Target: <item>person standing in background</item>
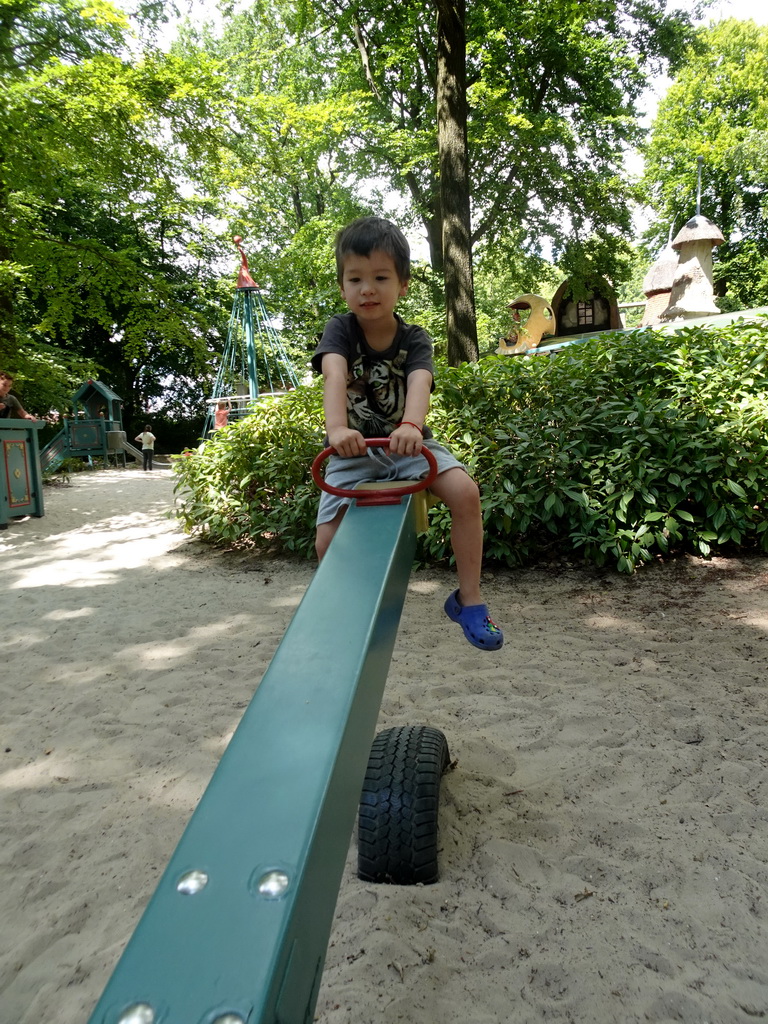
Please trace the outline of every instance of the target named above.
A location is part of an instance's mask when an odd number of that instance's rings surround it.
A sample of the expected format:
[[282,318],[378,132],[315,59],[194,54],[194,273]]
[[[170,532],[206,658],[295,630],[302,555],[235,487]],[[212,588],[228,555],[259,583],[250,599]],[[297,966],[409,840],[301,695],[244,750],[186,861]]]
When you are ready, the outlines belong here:
[[146,424],[142,433],[135,438],[136,442],[141,442],[142,446],[143,464],[143,471],[153,470],[153,460],[154,446],[156,439],[155,435],[151,431],[150,424]]

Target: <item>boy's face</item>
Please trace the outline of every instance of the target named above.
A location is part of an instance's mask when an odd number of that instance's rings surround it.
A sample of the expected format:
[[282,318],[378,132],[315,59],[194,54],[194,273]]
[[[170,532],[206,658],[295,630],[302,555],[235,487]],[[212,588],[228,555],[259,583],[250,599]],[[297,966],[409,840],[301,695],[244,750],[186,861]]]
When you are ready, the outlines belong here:
[[344,269],[341,284],[341,294],[351,311],[364,323],[371,323],[391,318],[399,298],[406,294],[408,282],[400,282],[392,257],[379,250],[372,250],[368,257],[350,253],[344,260]]

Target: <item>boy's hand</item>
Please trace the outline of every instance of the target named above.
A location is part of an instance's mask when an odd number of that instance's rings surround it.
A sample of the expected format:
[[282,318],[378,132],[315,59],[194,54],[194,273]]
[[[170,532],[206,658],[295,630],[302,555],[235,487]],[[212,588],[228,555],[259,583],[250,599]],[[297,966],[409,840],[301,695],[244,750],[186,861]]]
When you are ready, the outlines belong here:
[[328,431],[329,443],[341,457],[365,456],[368,451],[361,433],[346,426],[341,426]]
[[403,423],[394,430],[390,436],[390,453],[408,456],[415,456],[419,454],[422,448],[423,437],[421,432],[417,426],[411,424]]

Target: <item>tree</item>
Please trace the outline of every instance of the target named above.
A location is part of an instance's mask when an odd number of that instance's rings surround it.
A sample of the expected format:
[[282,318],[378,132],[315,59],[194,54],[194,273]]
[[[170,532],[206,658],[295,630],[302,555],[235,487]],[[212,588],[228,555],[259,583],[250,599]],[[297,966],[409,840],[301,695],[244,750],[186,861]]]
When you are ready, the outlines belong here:
[[647,199],[658,217],[646,240],[657,249],[666,241],[670,227],[677,229],[696,212],[698,157],[703,157],[701,212],[715,222],[727,240],[715,253],[715,289],[731,309],[748,308],[768,303],[768,86],[768,27],[731,19],[700,30],[683,66],[660,104],[645,156],[644,188]]
[[227,197],[221,209],[231,233],[244,237],[251,273],[264,291],[270,311],[279,315],[285,340],[296,349],[312,349],[326,319],[339,309],[339,292],[332,266],[331,245],[338,227],[364,211],[356,192],[356,155],[360,126],[368,123],[368,95],[343,90],[338,81],[339,54],[325,33],[315,31],[302,21],[302,5],[288,0],[278,3],[259,0],[246,11],[229,17],[220,39],[191,25],[184,28],[175,51],[192,63],[200,51],[217,63],[232,97],[222,138],[226,154],[212,188]]
[[[161,391],[158,382],[172,370],[199,379],[208,363],[212,320],[205,295],[214,249],[205,223],[215,209],[190,183],[202,182],[217,154],[219,110],[226,104],[215,69],[201,57],[193,65],[150,49],[138,57],[127,50],[126,16],[101,1],[88,9],[67,0],[51,4],[17,0],[4,6],[0,42],[2,89],[0,129],[0,256],[1,356],[6,365],[28,372],[67,367],[78,372],[87,358],[91,373],[106,368],[111,382],[131,406],[143,407]],[[81,360],[27,358],[31,351],[79,353]]]
[[[460,201],[453,188],[447,193],[452,204],[470,205],[473,229],[464,244],[463,262],[470,266],[473,245],[490,251],[525,227],[525,247],[540,256],[545,238],[559,255],[569,243],[597,236],[605,255],[630,228],[629,201],[632,195],[621,170],[624,149],[640,138],[637,103],[650,74],[680,60],[691,29],[690,15],[678,10],[666,12],[664,0],[605,2],[601,0],[559,0],[543,7],[499,0],[472,6],[466,17],[458,4],[406,0],[395,8],[378,0],[324,0],[323,12],[344,45],[358,53],[357,81],[369,89],[378,121],[366,145],[372,172],[387,173],[393,188],[406,187],[429,240],[432,265],[440,273],[444,268],[445,207],[440,175],[445,171],[434,126],[444,117],[442,141],[462,136],[462,102],[467,108],[466,134],[469,169]],[[451,110],[437,104],[438,52],[458,65],[466,32],[466,88],[457,77]],[[460,303],[455,281],[446,282],[446,304]]]
[[87,59],[98,51],[114,52],[126,23],[125,18],[109,5],[99,2],[93,7],[94,18],[83,19],[81,4],[68,0],[54,6],[35,0],[11,0],[0,7],[0,357],[6,362],[18,348],[15,326],[14,299],[25,269],[16,261],[16,228],[23,211],[20,207],[16,176],[17,164],[35,161],[40,144],[28,147],[17,138],[23,131],[28,104],[24,102],[25,82],[40,74],[52,59],[74,61]]

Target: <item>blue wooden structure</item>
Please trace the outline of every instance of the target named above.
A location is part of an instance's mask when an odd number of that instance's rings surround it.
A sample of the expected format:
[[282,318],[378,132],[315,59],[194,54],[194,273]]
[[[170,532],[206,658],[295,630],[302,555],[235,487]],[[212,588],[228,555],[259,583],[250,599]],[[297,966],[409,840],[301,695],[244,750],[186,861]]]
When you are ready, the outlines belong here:
[[140,462],[142,458],[141,452],[128,442],[122,423],[122,398],[102,382],[91,379],[84,383],[72,397],[73,414],[65,419],[61,429],[40,453],[43,472],[53,472],[66,458],[101,458],[107,466],[111,455],[121,460],[124,466],[126,453]]
[[44,504],[41,463],[38,442],[38,432],[44,425],[43,421],[7,418],[0,420],[0,529],[6,528],[9,520],[29,515],[39,517],[44,516]]
[[219,402],[226,402],[230,409],[230,421],[247,416],[255,402],[264,397],[277,396],[298,386],[298,378],[265,305],[260,288],[251,276],[240,236],[235,236],[234,241],[240,253],[241,261],[224,350],[214,386],[213,396],[208,400],[204,436],[208,436],[214,426],[215,411]]
[[313,1016],[336,900],[415,551],[415,495],[406,495],[401,504],[350,508],[299,607],[90,1020],[90,1024],[307,1024]]

